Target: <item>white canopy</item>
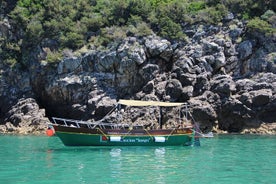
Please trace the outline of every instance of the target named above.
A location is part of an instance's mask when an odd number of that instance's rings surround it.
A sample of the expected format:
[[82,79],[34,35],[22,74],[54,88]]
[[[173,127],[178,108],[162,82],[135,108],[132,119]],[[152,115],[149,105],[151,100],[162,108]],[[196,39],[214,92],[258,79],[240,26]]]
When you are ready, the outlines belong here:
[[118,104],[120,104],[128,106],[154,106],[169,107],[180,106],[186,104],[184,103],[168,102],[151,101],[147,101],[131,100],[124,100],[120,99],[118,102]]

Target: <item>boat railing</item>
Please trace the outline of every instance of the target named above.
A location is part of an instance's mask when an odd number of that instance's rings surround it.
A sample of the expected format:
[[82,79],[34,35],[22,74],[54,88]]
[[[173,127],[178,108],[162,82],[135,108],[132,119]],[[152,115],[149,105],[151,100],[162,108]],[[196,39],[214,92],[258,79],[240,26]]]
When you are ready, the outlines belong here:
[[120,124],[110,123],[106,123],[99,121],[92,122],[88,121],[77,120],[69,119],[60,118],[52,117],[53,121],[55,125],[59,125],[69,127],[82,128],[80,127],[94,129],[99,128],[104,129],[108,128],[115,129],[126,129],[130,127],[126,124]]

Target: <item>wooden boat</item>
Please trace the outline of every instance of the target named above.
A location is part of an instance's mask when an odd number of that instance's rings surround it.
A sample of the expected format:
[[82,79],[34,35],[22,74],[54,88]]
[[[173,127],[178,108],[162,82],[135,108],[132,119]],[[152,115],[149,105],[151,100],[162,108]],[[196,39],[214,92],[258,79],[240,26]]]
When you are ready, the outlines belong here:
[[[146,128],[143,126],[131,126],[127,124],[122,124],[121,122],[115,123],[109,123],[102,120],[94,122],[76,120],[59,118],[53,118],[53,122],[52,126],[56,134],[66,146],[165,146],[180,145],[187,146],[192,144],[194,137],[194,133],[193,126],[189,125],[181,124],[181,126],[173,128],[165,129],[162,128],[161,120],[162,116],[160,112],[159,122],[160,124],[159,128],[153,129]],[[169,107],[183,106],[185,103],[175,103],[163,102],[147,101],[125,100],[119,100],[117,107],[122,105],[127,106],[132,106],[136,107],[140,106]]]

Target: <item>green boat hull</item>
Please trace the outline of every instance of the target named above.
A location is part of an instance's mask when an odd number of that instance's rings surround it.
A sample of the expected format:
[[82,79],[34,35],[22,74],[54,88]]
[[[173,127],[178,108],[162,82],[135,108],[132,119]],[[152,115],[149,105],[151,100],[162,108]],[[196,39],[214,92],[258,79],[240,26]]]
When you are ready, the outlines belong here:
[[56,135],[60,138],[64,145],[69,146],[170,146],[179,145],[188,146],[192,144],[193,139],[194,135],[191,130],[178,131],[174,130],[168,130],[150,131],[144,130],[134,131],[136,130],[130,131],[102,130],[98,129],[94,131],[82,129],[75,128],[59,127],[55,127]]

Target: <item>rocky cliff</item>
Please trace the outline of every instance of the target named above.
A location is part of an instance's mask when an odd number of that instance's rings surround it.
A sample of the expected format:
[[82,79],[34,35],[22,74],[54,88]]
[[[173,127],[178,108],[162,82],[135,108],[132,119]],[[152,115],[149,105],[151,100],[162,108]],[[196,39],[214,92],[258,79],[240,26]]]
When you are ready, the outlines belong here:
[[[8,68],[0,65],[0,121],[0,132],[25,133],[44,132],[51,116],[87,120],[94,120],[99,119],[106,115],[114,105],[118,99],[152,100],[178,102],[186,102],[192,106],[191,113],[203,131],[251,133],[262,133],[271,134],[276,132],[276,39],[275,35],[268,36],[247,34],[245,23],[231,17],[225,21],[223,25],[215,26],[199,24],[187,27],[184,31],[188,37],[186,42],[172,42],[154,35],[143,37],[128,37],[122,41],[111,43],[106,47],[86,47],[76,52],[66,51],[58,63],[48,63],[44,61],[47,56],[47,46],[42,44],[37,46],[28,56],[28,68]],[[12,36],[11,29],[8,22],[0,22],[0,34],[6,36]],[[138,110],[131,118],[133,124],[146,114]]]

